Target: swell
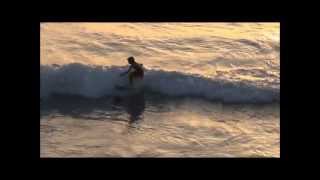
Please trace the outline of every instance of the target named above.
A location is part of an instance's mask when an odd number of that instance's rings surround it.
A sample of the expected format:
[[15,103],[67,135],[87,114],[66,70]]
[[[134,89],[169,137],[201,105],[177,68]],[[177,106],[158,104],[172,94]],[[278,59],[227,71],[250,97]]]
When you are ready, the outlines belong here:
[[[245,82],[235,82],[222,79],[217,79],[207,78],[199,75],[191,74],[187,74],[179,72],[170,72],[162,70],[158,70],[146,69],[143,87],[147,92],[158,93],[164,95],[178,97],[199,97],[207,99],[225,102],[244,103],[265,103],[280,102],[280,88],[265,87],[247,83]],[[56,93],[59,94],[64,94],[79,95],[87,97],[97,98],[105,96],[113,96],[117,94],[117,90],[114,88],[116,84],[121,84],[128,83],[127,78],[119,77],[120,72],[125,71],[125,67],[113,66],[92,66],[76,63],[73,64],[59,65],[41,65],[40,75],[41,81],[40,97],[44,98]]]

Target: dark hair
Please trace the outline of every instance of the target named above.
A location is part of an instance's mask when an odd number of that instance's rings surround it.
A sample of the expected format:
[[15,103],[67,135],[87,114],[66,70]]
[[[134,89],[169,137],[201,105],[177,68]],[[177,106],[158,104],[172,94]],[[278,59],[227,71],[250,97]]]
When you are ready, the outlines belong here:
[[128,57],[128,61],[130,62],[134,62],[134,60],[135,62],[134,57],[130,56],[132,57]]

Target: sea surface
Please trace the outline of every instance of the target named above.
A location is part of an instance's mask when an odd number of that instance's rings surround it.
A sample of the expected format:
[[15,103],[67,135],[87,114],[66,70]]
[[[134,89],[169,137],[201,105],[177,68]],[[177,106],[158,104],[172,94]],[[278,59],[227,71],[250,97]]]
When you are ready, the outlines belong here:
[[[40,23],[40,42],[40,153],[40,157],[280,157],[280,23]],[[118,90],[116,85],[128,85],[128,78],[119,74],[128,69],[127,57],[134,56],[137,62],[143,64],[145,75],[141,89],[135,90]]]

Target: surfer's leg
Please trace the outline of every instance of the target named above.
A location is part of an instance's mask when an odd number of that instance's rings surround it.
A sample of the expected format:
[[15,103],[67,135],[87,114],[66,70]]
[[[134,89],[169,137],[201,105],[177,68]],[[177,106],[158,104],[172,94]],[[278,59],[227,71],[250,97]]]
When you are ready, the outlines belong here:
[[129,80],[131,86],[133,83],[133,75],[135,74],[131,73],[129,75]]
[[144,73],[142,72],[138,72],[134,73],[134,75],[135,78],[143,79],[144,75]]
[[129,74],[129,77],[130,85],[134,85],[133,84],[134,79],[143,79],[143,73],[135,72],[133,72]]

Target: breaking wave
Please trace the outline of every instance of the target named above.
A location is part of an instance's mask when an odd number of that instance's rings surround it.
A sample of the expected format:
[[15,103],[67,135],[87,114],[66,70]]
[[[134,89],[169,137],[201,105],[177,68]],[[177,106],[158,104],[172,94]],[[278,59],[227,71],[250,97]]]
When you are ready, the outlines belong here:
[[[146,69],[143,87],[147,92],[157,93],[169,96],[180,97],[199,97],[218,101],[234,103],[265,103],[280,102],[280,88],[263,87],[255,86],[255,85],[243,82],[236,82],[220,79],[214,79],[192,74],[186,74],[179,72],[171,72],[160,70],[156,70]],[[45,98],[55,93],[62,94],[80,95],[87,97],[97,98],[105,96],[112,96],[116,94],[115,84],[124,83],[128,82],[127,78],[118,76],[120,73],[125,71],[126,67],[112,66],[92,66],[76,63],[63,65],[41,65],[40,76],[41,80],[40,95],[41,98]]]

